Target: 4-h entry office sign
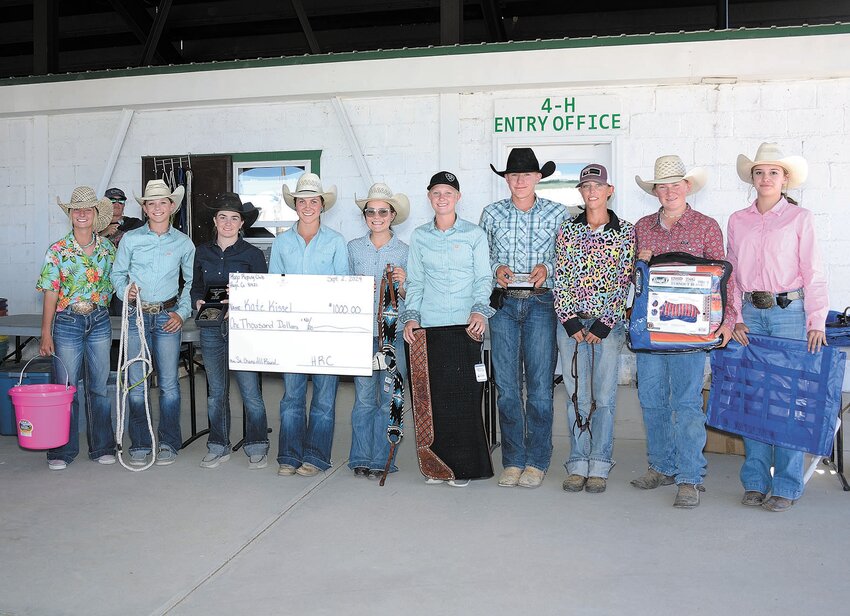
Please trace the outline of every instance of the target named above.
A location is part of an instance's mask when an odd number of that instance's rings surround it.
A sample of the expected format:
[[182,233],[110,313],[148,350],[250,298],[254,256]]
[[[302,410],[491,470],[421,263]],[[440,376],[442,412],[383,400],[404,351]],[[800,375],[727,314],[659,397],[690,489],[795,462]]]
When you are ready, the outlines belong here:
[[367,376],[372,374],[373,278],[361,276],[293,275],[234,273],[229,277],[229,368],[235,370]]
[[522,135],[526,134],[555,136],[567,133],[593,134],[620,130],[626,128],[627,119],[622,113],[619,97],[608,95],[586,96],[557,96],[553,95],[529,99],[499,99],[495,101],[492,130],[496,134]]

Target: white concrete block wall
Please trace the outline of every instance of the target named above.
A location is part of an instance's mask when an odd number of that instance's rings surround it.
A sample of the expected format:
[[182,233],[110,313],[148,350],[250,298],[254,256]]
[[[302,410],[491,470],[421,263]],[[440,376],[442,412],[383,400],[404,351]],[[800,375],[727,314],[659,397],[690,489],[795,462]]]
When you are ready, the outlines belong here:
[[28,282],[32,288],[34,280],[28,273],[34,268],[34,244],[31,232],[31,222],[36,216],[43,215],[41,208],[37,210],[27,198],[27,188],[30,183],[26,162],[31,150],[32,119],[27,118],[0,119],[0,195],[0,211],[7,222],[0,238],[0,297],[9,298],[9,311],[19,310],[21,296],[30,294],[22,291]]
[[[489,164],[499,159],[493,148],[492,117],[497,99],[549,96],[618,96],[626,127],[613,138],[618,161],[617,209],[632,222],[655,209],[658,204],[635,185],[633,176],[651,177],[655,158],[666,153],[680,154],[688,166],[706,166],[710,175],[706,189],[692,199],[696,208],[717,218],[724,230],[729,215],[753,198],[735,172],[735,159],[740,152],[752,156],[761,140],[777,140],[787,153],[804,155],[810,163],[810,182],[793,193],[813,213],[829,275],[833,306],[850,304],[850,269],[846,256],[850,245],[844,230],[850,228],[850,156],[846,145],[850,131],[850,78],[722,84],[631,85],[591,87],[566,87],[556,82],[538,89],[516,88],[504,83],[499,90],[460,92],[456,135],[449,136],[451,143],[440,143],[441,109],[439,94],[342,96],[341,100],[372,178],[410,195],[413,214],[397,231],[406,240],[414,228],[431,218],[424,188],[431,174],[444,167],[439,151],[458,151],[456,172],[462,184],[461,216],[476,222],[484,205],[507,194],[503,186],[494,183]],[[142,155],[322,149],[322,178],[339,188],[339,204],[326,216],[326,223],[350,239],[365,232],[365,226],[353,202],[354,194],[365,195],[367,188],[330,100],[287,100],[158,109],[142,108],[134,113],[110,182],[131,193],[140,189]],[[50,115],[48,126],[49,203],[33,203],[35,191],[26,166],[27,155],[33,151],[32,117],[0,118],[0,208],[22,221],[0,233],[0,295],[10,297],[15,312],[37,311],[40,299],[32,290],[45,246],[31,246],[35,222],[47,215],[51,237],[59,237],[68,229],[67,220],[54,203],[55,194],[67,198],[76,184],[98,184],[121,116],[120,111],[95,111]],[[138,206],[130,199],[127,213],[138,216]]]

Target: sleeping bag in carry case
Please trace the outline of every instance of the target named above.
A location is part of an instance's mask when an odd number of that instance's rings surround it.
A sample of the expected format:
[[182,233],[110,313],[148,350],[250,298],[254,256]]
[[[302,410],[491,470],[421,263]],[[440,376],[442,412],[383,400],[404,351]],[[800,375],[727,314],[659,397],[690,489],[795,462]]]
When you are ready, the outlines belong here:
[[654,256],[649,263],[638,259],[635,269],[635,296],[629,321],[628,334],[629,349],[636,352],[684,352],[707,351],[720,345],[721,339],[716,333],[722,323],[727,301],[726,286],[733,269],[729,262],[698,257],[681,251]]

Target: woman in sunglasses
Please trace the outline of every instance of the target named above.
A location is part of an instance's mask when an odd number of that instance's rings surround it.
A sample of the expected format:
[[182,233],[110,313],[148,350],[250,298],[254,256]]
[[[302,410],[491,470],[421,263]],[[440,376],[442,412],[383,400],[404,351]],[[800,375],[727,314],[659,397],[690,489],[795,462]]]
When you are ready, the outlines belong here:
[[[373,353],[377,357],[372,376],[354,377],[355,400],[352,412],[352,440],[349,458],[349,466],[357,476],[375,479],[381,475],[389,456],[390,446],[387,436],[390,405],[393,395],[393,379],[387,370],[382,349],[385,342],[379,334],[380,304],[383,300],[381,283],[390,265],[392,282],[398,297],[397,315],[401,313],[406,292],[405,286],[408,246],[393,233],[391,227],[404,221],[409,213],[409,201],[406,195],[394,192],[386,184],[378,183],[370,187],[367,198],[354,200],[362,211],[369,233],[348,243],[349,267],[353,275],[372,276],[375,281],[374,305],[376,318],[373,324]],[[401,326],[393,344],[396,351],[395,358],[399,364],[404,356]],[[389,472],[398,470],[393,463]],[[401,365],[396,364],[399,371],[404,372]]]

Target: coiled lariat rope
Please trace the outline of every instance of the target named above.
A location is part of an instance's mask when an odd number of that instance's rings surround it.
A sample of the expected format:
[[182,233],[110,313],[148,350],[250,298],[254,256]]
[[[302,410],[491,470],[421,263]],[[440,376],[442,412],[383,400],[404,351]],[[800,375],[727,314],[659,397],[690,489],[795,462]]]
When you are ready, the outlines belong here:
[[[140,340],[140,349],[138,355],[132,358],[128,358],[128,337],[130,312],[129,293],[132,284],[127,286],[124,293],[121,320],[121,329],[119,341],[119,352],[116,382],[116,405],[117,411],[115,435],[119,462],[126,468],[134,472],[144,471],[154,464],[156,457],[156,437],[152,424],[149,397],[148,379],[154,370],[150,352],[145,335],[144,317],[142,309],[141,290],[137,288],[135,303],[135,313],[136,325]],[[132,467],[123,461],[123,437],[128,395],[131,389],[139,386],[143,387],[145,412],[152,445],[150,462],[141,467]],[[131,365],[141,362],[143,370],[143,376],[141,380],[131,384],[129,374]]]

